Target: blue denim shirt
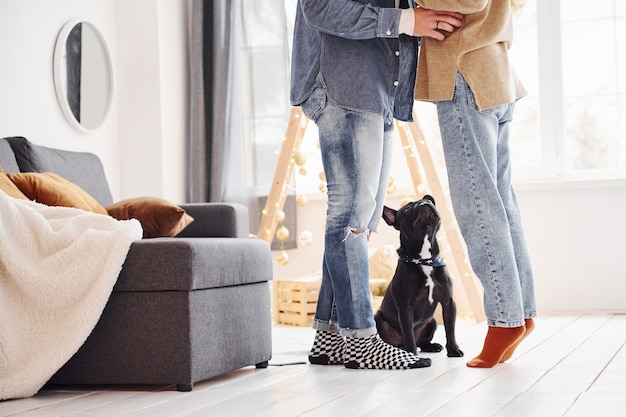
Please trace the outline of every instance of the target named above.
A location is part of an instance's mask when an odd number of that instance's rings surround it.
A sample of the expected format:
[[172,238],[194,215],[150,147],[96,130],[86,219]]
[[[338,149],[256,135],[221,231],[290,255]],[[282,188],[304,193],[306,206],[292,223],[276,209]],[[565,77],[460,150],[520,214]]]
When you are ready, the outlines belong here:
[[404,121],[412,121],[418,46],[418,38],[399,34],[400,10],[395,8],[395,0],[299,0],[296,13],[292,57],[290,101],[292,105],[299,105],[306,100],[319,82],[326,88],[328,97],[336,105],[357,111],[368,111],[378,113],[390,124],[394,118]]

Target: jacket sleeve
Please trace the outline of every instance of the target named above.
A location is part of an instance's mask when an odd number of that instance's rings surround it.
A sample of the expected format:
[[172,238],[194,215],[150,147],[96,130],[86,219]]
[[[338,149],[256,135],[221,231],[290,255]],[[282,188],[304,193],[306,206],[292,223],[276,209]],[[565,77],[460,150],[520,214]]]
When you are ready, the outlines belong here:
[[348,39],[398,38],[399,34],[399,24],[401,13],[401,9],[372,6],[372,4],[365,4],[355,0],[300,0],[299,5],[307,25],[320,32]]
[[[464,14],[469,14],[478,12],[484,9],[489,4],[489,0],[417,0],[418,6],[429,9],[441,11],[449,11],[458,12]],[[510,1],[508,0],[496,0],[499,1]]]

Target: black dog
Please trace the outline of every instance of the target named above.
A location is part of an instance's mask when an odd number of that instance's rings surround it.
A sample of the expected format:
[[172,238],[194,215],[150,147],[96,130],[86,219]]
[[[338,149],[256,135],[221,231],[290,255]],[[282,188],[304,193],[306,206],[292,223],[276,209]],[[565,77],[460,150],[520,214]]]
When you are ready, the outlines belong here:
[[436,238],[441,222],[434,200],[429,194],[421,200],[409,203],[398,210],[384,207],[383,217],[387,224],[400,231],[399,261],[394,275],[388,287],[380,307],[375,316],[377,329],[382,339],[388,343],[414,353],[420,348],[422,352],[440,352],[443,348],[439,343],[431,343],[438,324],[434,316],[437,304],[441,304],[447,341],[446,348],[448,357],[462,357],[463,353],[456,342],[455,333],[456,305],[453,299],[452,282],[443,260],[439,254],[439,247]]

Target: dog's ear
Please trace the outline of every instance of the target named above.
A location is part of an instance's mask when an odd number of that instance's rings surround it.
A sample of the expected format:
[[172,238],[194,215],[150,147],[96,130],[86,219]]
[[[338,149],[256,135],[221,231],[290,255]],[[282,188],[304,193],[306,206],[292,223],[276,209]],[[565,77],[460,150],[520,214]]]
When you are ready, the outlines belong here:
[[395,210],[384,205],[382,217],[388,225],[396,227],[395,226],[395,222],[396,218],[397,210]]
[[430,195],[426,195],[422,198],[429,200],[434,204],[432,205],[435,205],[435,201],[433,197]]

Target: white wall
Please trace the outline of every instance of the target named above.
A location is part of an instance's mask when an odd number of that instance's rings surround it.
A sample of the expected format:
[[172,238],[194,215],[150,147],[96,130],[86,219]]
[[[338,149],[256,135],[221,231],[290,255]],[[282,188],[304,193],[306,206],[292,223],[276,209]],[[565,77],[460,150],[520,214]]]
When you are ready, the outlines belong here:
[[[142,195],[160,196],[177,202],[184,200],[184,145],[187,132],[185,119],[188,91],[186,70],[187,66],[186,33],[187,0],[54,0],[0,0],[0,50],[3,58],[0,67],[0,136],[22,135],[38,144],[72,150],[93,152],[101,156],[115,200]],[[108,117],[101,126],[89,133],[75,131],[66,121],[58,105],[53,84],[52,59],[57,35],[65,23],[74,19],[92,22],[101,32],[111,54],[113,69],[113,101]]]
[[523,213],[529,249],[535,270],[539,311],[550,312],[626,312],[626,274],[624,266],[626,259],[626,180],[616,181],[535,185],[518,185],[518,199]]
[[187,27],[187,0],[115,0],[117,53],[116,70],[117,87],[116,92],[120,125],[118,132],[120,167],[120,198],[144,195],[159,196],[178,202],[185,201],[185,173],[183,169],[185,158],[185,143],[187,132],[186,118],[188,95],[187,68],[188,56],[186,47]]
[[93,133],[85,134],[74,130],[66,121],[60,109],[55,94],[52,69],[53,53],[57,35],[67,21],[78,18],[90,21],[98,27],[107,41],[115,57],[115,43],[114,10],[106,0],[93,0],[88,2],[77,0],[56,1],[34,0],[0,0],[0,50],[2,54],[2,63],[0,67],[0,136],[22,135],[41,145],[62,147],[66,149],[91,151],[100,155],[106,166],[112,188],[115,188],[118,168],[116,150],[116,142],[118,127],[117,107],[115,101],[110,115],[106,122]]
[[[0,49],[2,56],[0,67],[0,136],[22,135],[41,145],[95,152],[102,158],[115,199],[144,195],[160,196],[177,202],[184,199],[184,142],[187,134],[186,119],[188,89],[186,37],[187,0],[0,0]],[[540,312],[626,312],[626,281],[622,263],[626,232],[626,183],[619,182],[558,185],[521,185],[517,187],[536,275],[537,293]],[[113,104],[107,120],[93,132],[85,134],[72,129],[63,117],[56,100],[52,75],[52,57],[57,34],[66,22],[77,18],[92,22],[102,32],[112,55],[114,74]],[[279,278],[300,277],[320,270],[325,201],[312,199],[307,206],[298,208],[298,229],[312,231],[315,239],[310,247],[289,251],[290,261],[287,266],[274,265],[275,276]],[[371,246],[397,245],[397,233],[382,223],[380,233],[373,238]],[[399,205],[398,197],[390,200],[390,205]]]

